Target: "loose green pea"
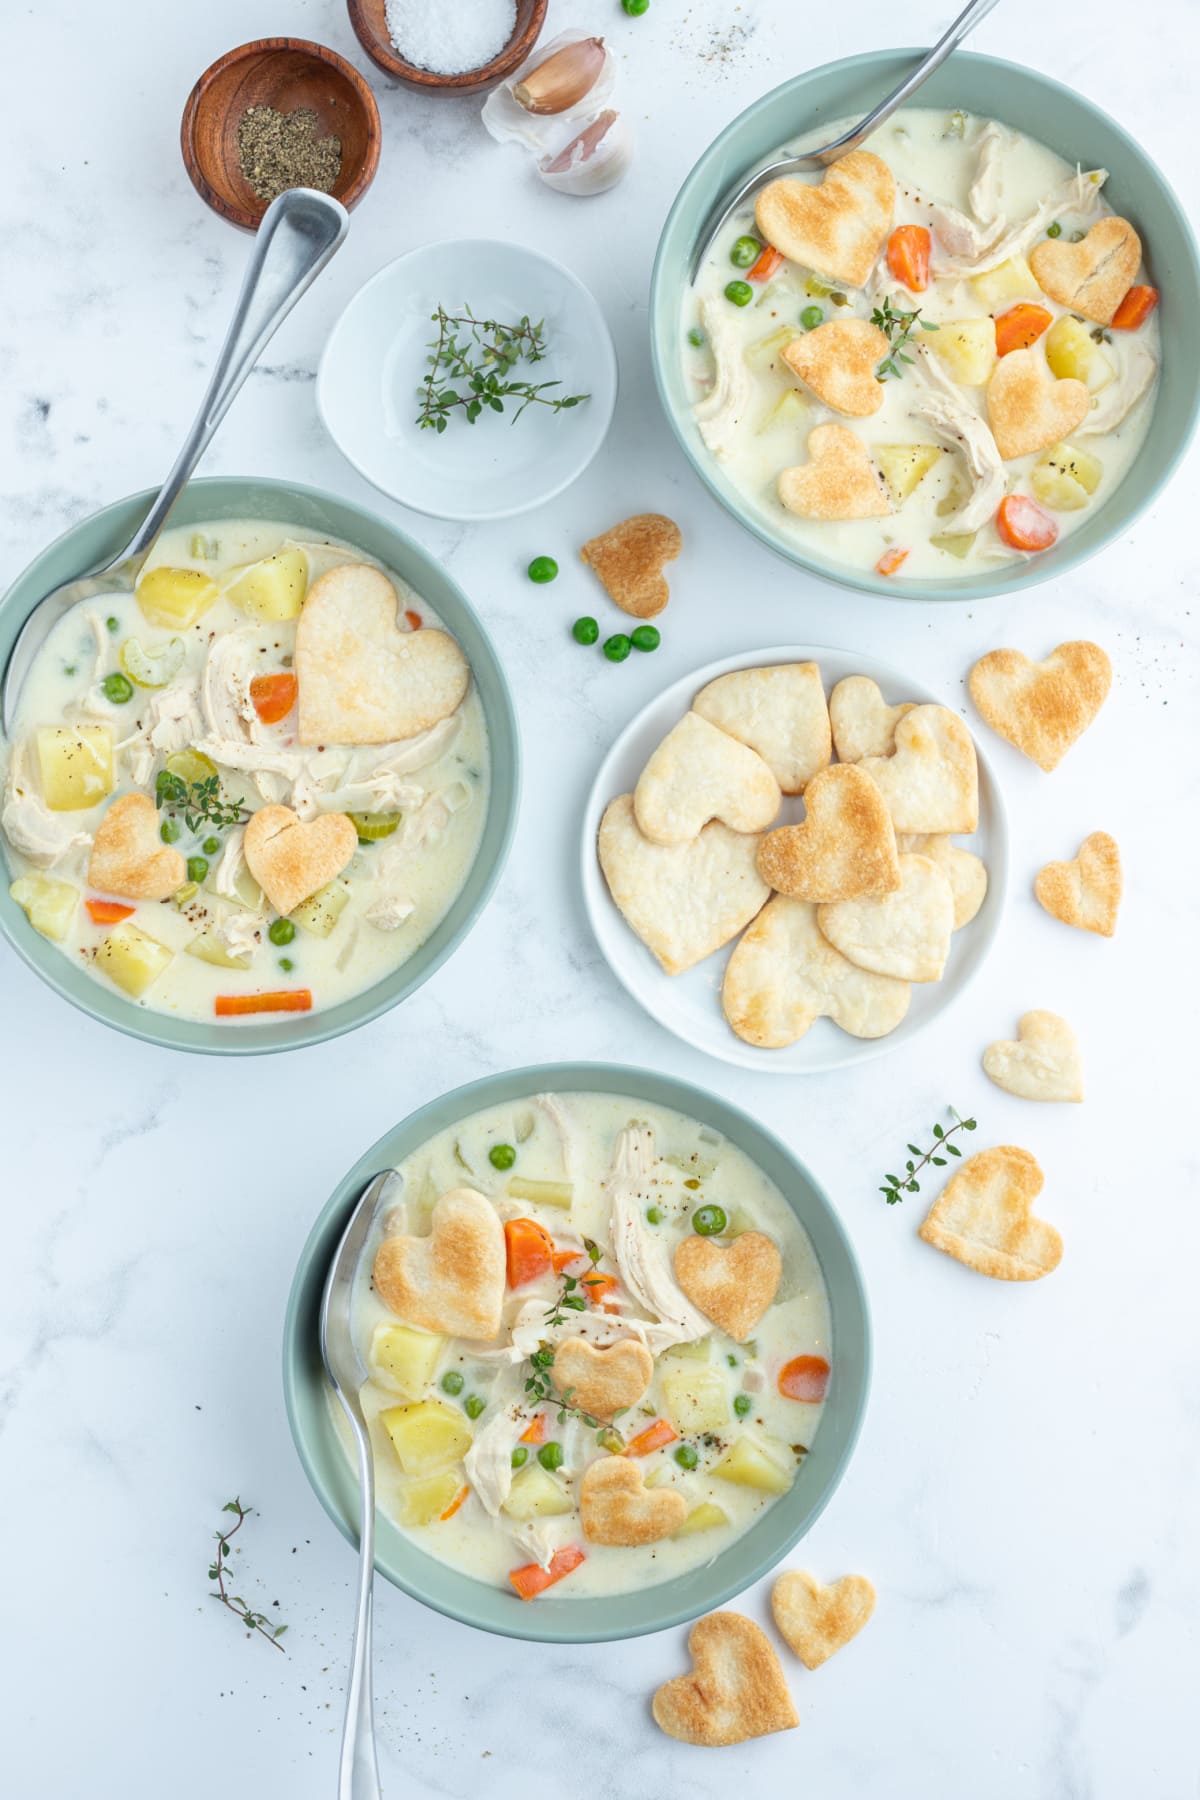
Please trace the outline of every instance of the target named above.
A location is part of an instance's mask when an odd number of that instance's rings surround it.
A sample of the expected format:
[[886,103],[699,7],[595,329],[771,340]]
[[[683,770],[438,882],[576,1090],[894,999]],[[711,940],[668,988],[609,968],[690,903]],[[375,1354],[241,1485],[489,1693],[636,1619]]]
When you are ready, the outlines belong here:
[[649,1223],[656,1225],[662,1222],[663,1216],[662,1210],[656,1206],[651,1206],[646,1209],[646,1218]]
[[283,946],[292,942],[295,936],[295,925],[289,918],[279,917],[273,921],[269,928],[268,935],[271,942],[278,946]]
[[627,15],[633,17],[642,16],[648,11],[650,0],[622,0],[622,6]]
[[819,305],[809,305],[803,309],[800,315],[800,323],[807,332],[815,329],[824,321],[824,311]]
[[440,1384],[444,1392],[455,1397],[462,1391],[464,1384],[464,1377],[460,1371],[450,1370],[443,1375]]
[[616,663],[623,662],[629,656],[632,646],[630,637],[624,634],[618,633],[608,638],[603,645],[603,653],[608,660]]
[[134,691],[132,682],[123,673],[115,672],[105,677],[102,683],[102,690],[106,699],[115,704],[124,704],[132,699]]
[[727,1216],[723,1208],[717,1205],[710,1204],[697,1209],[692,1216],[692,1225],[695,1232],[705,1236],[721,1235],[727,1228]]
[[559,567],[554,558],[543,555],[533,559],[528,566],[528,576],[531,581],[540,584],[545,584],[554,580],[559,572]]
[[544,1469],[552,1472],[561,1467],[564,1459],[562,1445],[555,1441],[551,1441],[541,1446],[537,1453],[539,1462]]
[[178,822],[170,817],[162,821],[159,832],[160,837],[164,843],[170,844],[176,842],[181,834],[181,828]]
[[527,1446],[519,1444],[513,1447],[511,1454],[511,1466],[514,1470],[522,1468],[527,1461],[529,1452]]
[[736,1415],[740,1418],[745,1417],[751,1409],[752,1403],[751,1397],[743,1392],[734,1397],[733,1406]]
[[278,965],[282,971],[289,973],[294,969],[295,965],[292,959],[287,957],[283,957],[278,960]]
[[705,342],[705,335],[702,329],[698,327],[692,327],[687,334],[687,339],[689,343],[695,347],[702,347]]
[[475,1421],[485,1409],[486,1402],[482,1396],[475,1394],[468,1396],[464,1404],[464,1410],[468,1418]]
[[661,642],[661,635],[658,629],[652,625],[640,625],[634,629],[630,635],[630,641],[635,648],[643,652],[650,652],[658,648]]
[[674,1459],[679,1466],[686,1470],[696,1469],[699,1460],[698,1453],[694,1447],[685,1443],[679,1445],[674,1452]]
[[1057,238],[1061,236],[1062,232],[1062,226],[1060,222],[1054,220],[1046,229],[1046,236],[1050,238]]
[[489,1161],[496,1170],[508,1170],[514,1165],[516,1158],[516,1152],[513,1146],[506,1143],[501,1143],[492,1146],[489,1152]]
[[201,847],[203,852],[210,857],[217,855],[221,848],[221,844],[219,839],[215,837],[208,837],[202,843]]
[[752,267],[761,253],[761,244],[753,237],[746,234],[735,239],[730,251],[730,261],[735,267],[744,269]]
[[120,630],[120,620],[115,616],[109,616],[106,620],[106,627],[109,632],[114,634]]
[[209,864],[208,859],[202,856],[193,856],[188,858],[186,867],[188,879],[198,884],[204,881],[209,871]]
[[595,618],[585,615],[577,619],[572,628],[572,635],[578,643],[585,645],[595,644],[599,636],[599,626]]
[[748,282],[740,280],[731,280],[724,289],[725,297],[732,303],[740,307],[747,305],[753,297],[753,289]]

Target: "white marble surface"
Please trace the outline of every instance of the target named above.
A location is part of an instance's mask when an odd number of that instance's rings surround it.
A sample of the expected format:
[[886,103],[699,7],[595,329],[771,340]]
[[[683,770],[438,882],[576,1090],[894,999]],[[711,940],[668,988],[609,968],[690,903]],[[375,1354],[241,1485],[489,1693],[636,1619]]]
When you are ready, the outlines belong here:
[[[254,1067],[170,1056],[106,1033],[56,1000],[1,946],[7,1225],[0,1286],[0,1509],[5,1521],[0,1685],[6,1705],[4,1790],[16,1800],[284,1795],[303,1800],[333,1793],[354,1561],[311,1497],[287,1438],[277,1370],[282,1310],[296,1252],[329,1188],[381,1129],[421,1101],[489,1069],[558,1056],[627,1058],[721,1088],[788,1136],[836,1196],[865,1267],[875,1309],[878,1369],[862,1444],[836,1500],[794,1560],[821,1573],[868,1572],[881,1598],[867,1633],[816,1676],[789,1664],[801,1729],[718,1755],[676,1746],[648,1720],[652,1687],[683,1666],[683,1634],[563,1652],[476,1636],[384,1587],[378,1606],[378,1715],[388,1796],[516,1795],[555,1780],[616,1800],[727,1789],[915,1800],[1180,1800],[1195,1793],[1198,1172],[1191,1134],[1196,866],[1195,819],[1195,457],[1129,539],[1063,582],[996,609],[885,605],[809,582],[737,532],[691,477],[659,416],[650,383],[645,314],[649,261],[670,195],[712,133],[786,72],[870,45],[932,36],[944,9],[655,0],[643,20],[627,20],[612,0],[552,0],[550,25],[602,28],[618,49],[641,148],[629,182],[608,198],[577,203],[539,189],[520,157],[484,138],[474,103],[423,102],[375,77],[387,138],[380,175],[331,271],[278,335],[210,453],[208,470],[294,477],[376,503],[323,436],[312,406],[313,371],[329,323],[361,280],[402,249],[440,234],[503,232],[557,254],[594,287],[616,334],[625,382],[612,437],[588,476],[539,516],[472,530],[391,513],[448,563],[493,629],[523,707],[540,711],[519,833],[501,891],[456,960],[403,1009],[347,1040]],[[1118,682],[1099,722],[1052,779],[996,744],[1014,831],[1014,884],[1002,937],[973,994],[905,1055],[831,1077],[783,1083],[708,1063],[655,1028],[608,976],[586,931],[572,870],[579,803],[601,750],[659,684],[743,645],[827,640],[907,664],[957,702],[971,660],[999,642],[1038,653],[1082,633],[1110,649]],[[338,0],[212,0],[190,10],[131,0],[87,8],[47,0],[5,8],[0,582],[73,519],[160,476],[187,421],[233,300],[248,243],[198,204],[178,160],[177,117],[194,75],[232,43],[282,30],[326,40],[365,67]],[[1045,1210],[1067,1240],[1061,1271],[1031,1288],[986,1283],[919,1243],[920,1201],[888,1210],[876,1190],[881,1173],[950,1101],[980,1118],[976,1141],[1028,1144],[1046,1168]],[[1129,8],[1113,0],[1057,11],[1008,0],[977,34],[980,48],[1030,59],[1123,118],[1194,206],[1194,0],[1162,0],[1152,32],[1125,41]],[[571,644],[564,623],[598,598],[572,553],[585,536],[648,506],[679,518],[686,540],[660,654],[615,668]],[[978,1054],[1031,1005],[1061,1010],[1080,1031],[1090,1087],[1084,1108],[1032,1108],[989,1086]],[[1119,837],[1129,878],[1119,937],[1108,944],[1049,922],[1029,895],[1033,870],[1099,826]],[[207,1597],[206,1565],[220,1505],[234,1491],[253,1503],[241,1585],[290,1625],[287,1658],[244,1636]],[[521,571],[535,552],[555,553],[565,572],[554,588],[532,588]]]

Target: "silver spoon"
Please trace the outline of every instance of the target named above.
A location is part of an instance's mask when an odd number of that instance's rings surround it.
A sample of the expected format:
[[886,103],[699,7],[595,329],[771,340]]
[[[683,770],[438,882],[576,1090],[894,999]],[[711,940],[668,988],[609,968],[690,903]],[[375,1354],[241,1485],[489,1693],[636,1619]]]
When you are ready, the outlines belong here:
[[320,1310],[320,1348],[326,1372],[350,1424],[356,1445],[360,1500],[359,1585],[346,1714],[339,1771],[338,1800],[379,1800],[381,1792],[375,1747],[371,1669],[375,1517],[374,1465],[371,1441],[358,1394],[368,1375],[352,1335],[351,1316],[354,1282],[381,1194],[397,1176],[390,1169],[374,1177],[361,1194],[342,1236],[327,1275]]
[[273,333],[341,244],[349,224],[347,211],[334,197],[306,188],[283,192],[268,208],[259,226],[235,310],[200,408],[174,465],[130,542],[116,557],[50,592],[35,606],[14,643],[5,673],[0,711],[5,734],[11,737],[19,694],[37,654],[55,623],[77,603],[102,593],[128,590],[166,523],[168,517],[230,405]]
[[786,156],[754,171],[718,203],[697,240],[691,259],[689,280],[693,283],[712,242],[730,217],[759,189],[778,177],[814,171],[831,165],[864,142],[870,134],[910,98],[984,17],[991,12],[999,0],[972,0],[945,33],[908,76],[879,103],[858,125],[827,145],[806,153]]

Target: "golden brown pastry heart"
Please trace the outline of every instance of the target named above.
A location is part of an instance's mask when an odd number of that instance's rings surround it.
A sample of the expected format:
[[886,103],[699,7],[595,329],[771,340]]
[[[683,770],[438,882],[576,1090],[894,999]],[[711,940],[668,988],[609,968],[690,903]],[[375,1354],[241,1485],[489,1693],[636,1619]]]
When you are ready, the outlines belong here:
[[796,375],[829,407],[849,417],[869,417],[881,410],[885,390],[875,371],[889,353],[889,342],[880,329],[862,319],[831,320],[792,340],[783,350],[784,360]]
[[573,1407],[599,1419],[610,1420],[615,1413],[637,1404],[649,1387],[654,1371],[653,1356],[645,1345],[634,1339],[623,1339],[608,1345],[595,1346],[580,1336],[570,1336],[558,1343],[550,1373],[553,1384],[560,1396],[569,1398]]
[[687,1297],[723,1331],[740,1343],[749,1336],[775,1298],[782,1272],[782,1260],[776,1244],[764,1234],[753,1231],[743,1233],[725,1247],[694,1233],[678,1242],[674,1257],[674,1268],[677,1281]]
[[164,844],[160,838],[158,812],[150,796],[132,792],[113,801],[106,810],[94,837],[88,864],[88,883],[101,891],[133,899],[163,900],[178,890],[186,880],[186,861],[178,851]]
[[1142,258],[1142,247],[1137,233],[1129,222],[1113,215],[1100,218],[1077,244],[1064,239],[1048,239],[1038,243],[1029,256],[1029,264],[1041,290],[1072,311],[1103,326],[1110,323],[1137,274]]
[[1020,651],[1000,648],[985,655],[972,668],[967,685],[976,708],[990,726],[1049,773],[1094,719],[1111,689],[1112,665],[1104,650],[1087,640],[1062,643],[1041,663],[1034,663]]
[[346,814],[326,813],[304,823],[289,807],[269,804],[253,814],[245,827],[243,847],[247,868],[276,911],[285,916],[332,880],[349,864],[358,846],[357,830]]
[[1002,459],[1010,460],[1042,450],[1067,438],[1087,418],[1092,400],[1085,382],[1072,378],[1055,378],[1047,369],[1040,347],[1012,351],[998,361],[986,388],[988,420]]
[[775,1623],[786,1642],[809,1670],[817,1669],[862,1630],[873,1614],[876,1596],[873,1584],[863,1576],[849,1575],[824,1586],[808,1571],[786,1571],[777,1578],[772,1591],[771,1605]]
[[1047,912],[1062,922],[1108,937],[1114,936],[1123,883],[1120,855],[1116,841],[1106,832],[1094,832],[1084,840],[1075,858],[1068,862],[1051,862],[1040,869],[1035,882],[1035,896]]
[[654,618],[665,609],[670,596],[662,565],[679,557],[683,539],[676,523],[662,514],[647,514],[631,517],[583,545],[580,558],[592,568],[617,606],[638,619]]
[[690,1632],[688,1644],[693,1663],[692,1672],[664,1683],[655,1693],[652,1709],[655,1721],[664,1732],[680,1741],[701,1746],[725,1746],[795,1727],[799,1719],[775,1652],[762,1630],[750,1620],[732,1612],[718,1612],[699,1619]]
[[403,1321],[422,1329],[484,1342],[495,1337],[500,1330],[505,1284],[505,1245],[502,1225],[491,1201],[473,1189],[461,1188],[444,1193],[434,1206],[429,1237],[399,1235],[385,1239],[377,1252],[373,1274],[374,1287],[383,1303]]
[[1000,1146],[976,1154],[963,1164],[931,1207],[918,1232],[925,1241],[980,1273],[996,1279],[1022,1281],[1039,1279],[1053,1271],[1061,1261],[1062,1238],[1053,1226],[1033,1215],[1032,1208],[1045,1180],[1036,1159],[1026,1150],[1012,1146]]
[[861,440],[846,426],[831,423],[818,426],[807,437],[808,462],[785,470],[778,476],[777,493],[783,507],[796,515],[824,521],[855,520],[888,516],[893,510],[886,483]]
[[684,1523],[689,1509],[684,1495],[668,1487],[646,1491],[641,1467],[624,1457],[613,1454],[590,1464],[582,1477],[578,1496],[583,1534],[593,1543],[615,1546],[634,1547],[652,1543],[669,1536]]
[[887,164],[870,152],[855,149],[829,167],[818,185],[791,176],[771,181],[758,195],[755,206],[756,222],[765,240],[789,259],[813,271],[859,288],[866,283],[891,226],[895,201],[895,180]]
[[819,772],[805,789],[806,816],[800,824],[781,827],[765,835],[758,849],[758,872],[775,890],[790,897],[818,903],[897,891],[901,883],[894,831],[886,803],[872,779],[856,765],[834,765]]

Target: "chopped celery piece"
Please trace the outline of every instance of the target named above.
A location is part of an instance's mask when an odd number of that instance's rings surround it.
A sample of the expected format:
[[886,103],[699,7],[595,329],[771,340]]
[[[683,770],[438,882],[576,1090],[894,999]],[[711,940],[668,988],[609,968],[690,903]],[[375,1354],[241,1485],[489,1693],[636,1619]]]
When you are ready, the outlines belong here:
[[197,532],[192,535],[189,546],[189,553],[195,560],[215,560],[218,554],[219,546],[216,541],[210,541],[204,534]]
[[525,1111],[517,1116],[514,1126],[514,1136],[516,1144],[522,1144],[530,1138],[535,1128],[535,1119],[531,1111]]
[[454,1159],[463,1170],[472,1175],[476,1172],[465,1156],[459,1140],[455,1140],[453,1148]]
[[192,748],[186,748],[167,756],[165,763],[166,771],[190,785],[210,779],[218,774],[216,764],[206,755]]
[[821,281],[815,276],[811,276],[804,282],[804,290],[807,295],[814,298],[825,298],[830,296],[833,291],[830,285]]
[[119,661],[124,672],[136,685],[151,689],[163,688],[179,671],[185,658],[185,645],[180,637],[173,637],[165,643],[146,649],[137,638],[129,638],[122,644],[119,654]]
[[183,884],[171,897],[174,905],[181,910],[191,902],[199,891],[199,884],[192,880]]
[[368,843],[378,841],[390,836],[397,830],[403,815],[399,812],[384,813],[386,812],[372,813],[354,812],[347,815],[354,825],[360,842]]
[[569,1210],[573,1200],[573,1183],[567,1182],[529,1179],[517,1176],[509,1179],[506,1192],[513,1198]]

